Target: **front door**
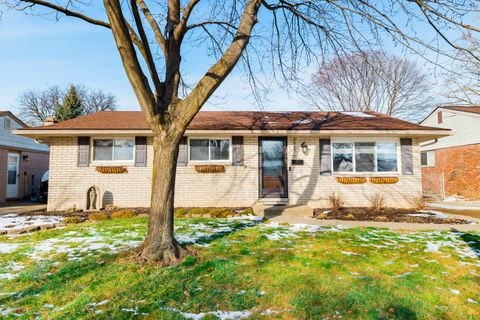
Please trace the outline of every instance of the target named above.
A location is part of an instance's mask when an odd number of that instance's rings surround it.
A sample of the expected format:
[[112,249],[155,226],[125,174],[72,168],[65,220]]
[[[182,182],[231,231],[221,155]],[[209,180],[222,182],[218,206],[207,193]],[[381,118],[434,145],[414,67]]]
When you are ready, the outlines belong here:
[[19,163],[20,155],[17,153],[8,153],[7,172],[7,183],[6,198],[17,198],[18,196],[19,173]]
[[286,153],[287,139],[282,137],[283,138],[259,138],[260,176],[260,198],[288,198],[287,182]]

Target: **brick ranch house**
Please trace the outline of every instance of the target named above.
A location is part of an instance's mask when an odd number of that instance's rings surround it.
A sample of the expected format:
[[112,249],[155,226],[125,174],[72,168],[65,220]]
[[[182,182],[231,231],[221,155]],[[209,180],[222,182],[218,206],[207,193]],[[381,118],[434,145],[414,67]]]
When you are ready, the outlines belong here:
[[49,153],[49,149],[47,145],[41,144],[30,138],[22,137],[11,133],[20,128],[25,128],[29,127],[9,111],[0,111],[0,203],[4,203],[8,199],[18,199],[39,194],[40,180],[42,176],[48,169]]
[[[303,204],[316,207],[328,207],[328,195],[334,192],[343,196],[348,206],[368,206],[370,197],[376,194],[384,195],[389,206],[409,207],[411,199],[422,193],[419,143],[448,135],[450,130],[422,126],[372,112],[223,112],[205,111],[198,114],[188,128],[179,149],[175,199],[177,207],[246,207],[258,203]],[[101,206],[112,204],[121,207],[145,207],[150,206],[152,161],[153,153],[151,133],[141,112],[101,112],[42,127],[19,129],[17,134],[38,139],[50,146],[50,172],[48,210],[55,210],[87,207],[87,191],[94,185],[100,194]]]
[[468,199],[480,199],[480,107],[450,106],[440,106],[422,121],[422,125],[452,130],[453,135],[421,143],[421,150],[423,182],[424,193],[443,198],[450,196],[459,196]]

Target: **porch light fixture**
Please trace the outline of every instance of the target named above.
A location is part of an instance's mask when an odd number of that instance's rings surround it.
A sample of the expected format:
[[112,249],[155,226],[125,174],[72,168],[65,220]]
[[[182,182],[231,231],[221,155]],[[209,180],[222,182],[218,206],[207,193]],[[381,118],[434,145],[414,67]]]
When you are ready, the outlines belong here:
[[302,142],[301,147],[303,153],[306,154],[308,153],[308,145],[304,142],[306,141]]

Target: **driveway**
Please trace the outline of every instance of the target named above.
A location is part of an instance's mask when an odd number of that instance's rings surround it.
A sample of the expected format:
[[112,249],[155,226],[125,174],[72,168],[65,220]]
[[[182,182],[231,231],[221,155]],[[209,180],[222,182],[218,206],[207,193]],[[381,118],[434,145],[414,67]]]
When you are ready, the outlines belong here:
[[38,211],[42,210],[46,210],[46,204],[42,204],[29,202],[11,201],[8,201],[8,202],[0,204],[0,216],[8,214],[18,214],[28,212]]

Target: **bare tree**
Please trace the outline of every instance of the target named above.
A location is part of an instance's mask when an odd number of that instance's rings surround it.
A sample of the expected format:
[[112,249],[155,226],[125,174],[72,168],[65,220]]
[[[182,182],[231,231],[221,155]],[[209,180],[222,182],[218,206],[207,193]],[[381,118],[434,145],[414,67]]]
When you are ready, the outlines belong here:
[[[444,43],[452,43],[442,31],[447,27],[480,31],[477,27],[464,24],[462,18],[478,9],[476,0],[399,1],[362,0],[322,1],[280,0],[240,0],[230,1],[208,0],[166,0],[158,1],[136,0],[103,0],[103,10],[84,7],[89,3],[98,6],[98,2],[75,1],[3,0],[13,8],[26,12],[35,10],[47,13],[53,11],[55,17],[67,15],[104,28],[110,28],[125,70],[153,136],[153,164],[151,206],[147,235],[139,258],[151,262],[176,263],[186,251],[174,238],[173,220],[175,176],[179,142],[190,122],[239,61],[250,76],[251,87],[258,88],[258,73],[270,69],[278,76],[291,80],[314,60],[358,48],[378,44],[388,35],[392,40],[417,52],[422,48],[445,54],[452,54],[439,47],[433,47],[429,39],[420,39],[413,25],[397,20],[399,13],[408,20],[414,19],[430,26]],[[190,49],[209,48],[212,63],[202,76],[191,83],[182,78],[181,65],[190,55],[197,57],[200,51]],[[452,44],[458,50],[469,50]]]
[[[51,117],[55,118],[56,111],[59,110],[68,92],[68,88],[61,88],[58,86],[52,86],[43,91],[27,90],[19,96],[20,116],[25,122],[31,125],[40,125],[46,118]],[[90,114],[101,111],[108,111],[115,110],[116,106],[116,98],[112,94],[108,94],[100,90],[90,89],[82,85],[74,85],[82,106],[82,115]]]
[[[458,66],[455,73],[449,75],[446,81],[446,86],[449,90],[445,93],[446,104],[455,104],[475,106],[480,105],[480,62],[468,55],[462,52],[459,52],[460,60],[454,63]],[[480,41],[469,36],[465,37],[469,44],[469,50],[480,56]],[[464,76],[459,76],[459,73],[463,74]]]
[[367,52],[358,52],[337,57],[322,64],[314,76],[311,84],[306,92],[309,99],[314,106],[322,110],[347,111],[374,111],[388,115],[411,119],[417,119],[430,110],[434,103],[431,93],[432,84],[426,76],[414,62],[378,51],[371,51]]

